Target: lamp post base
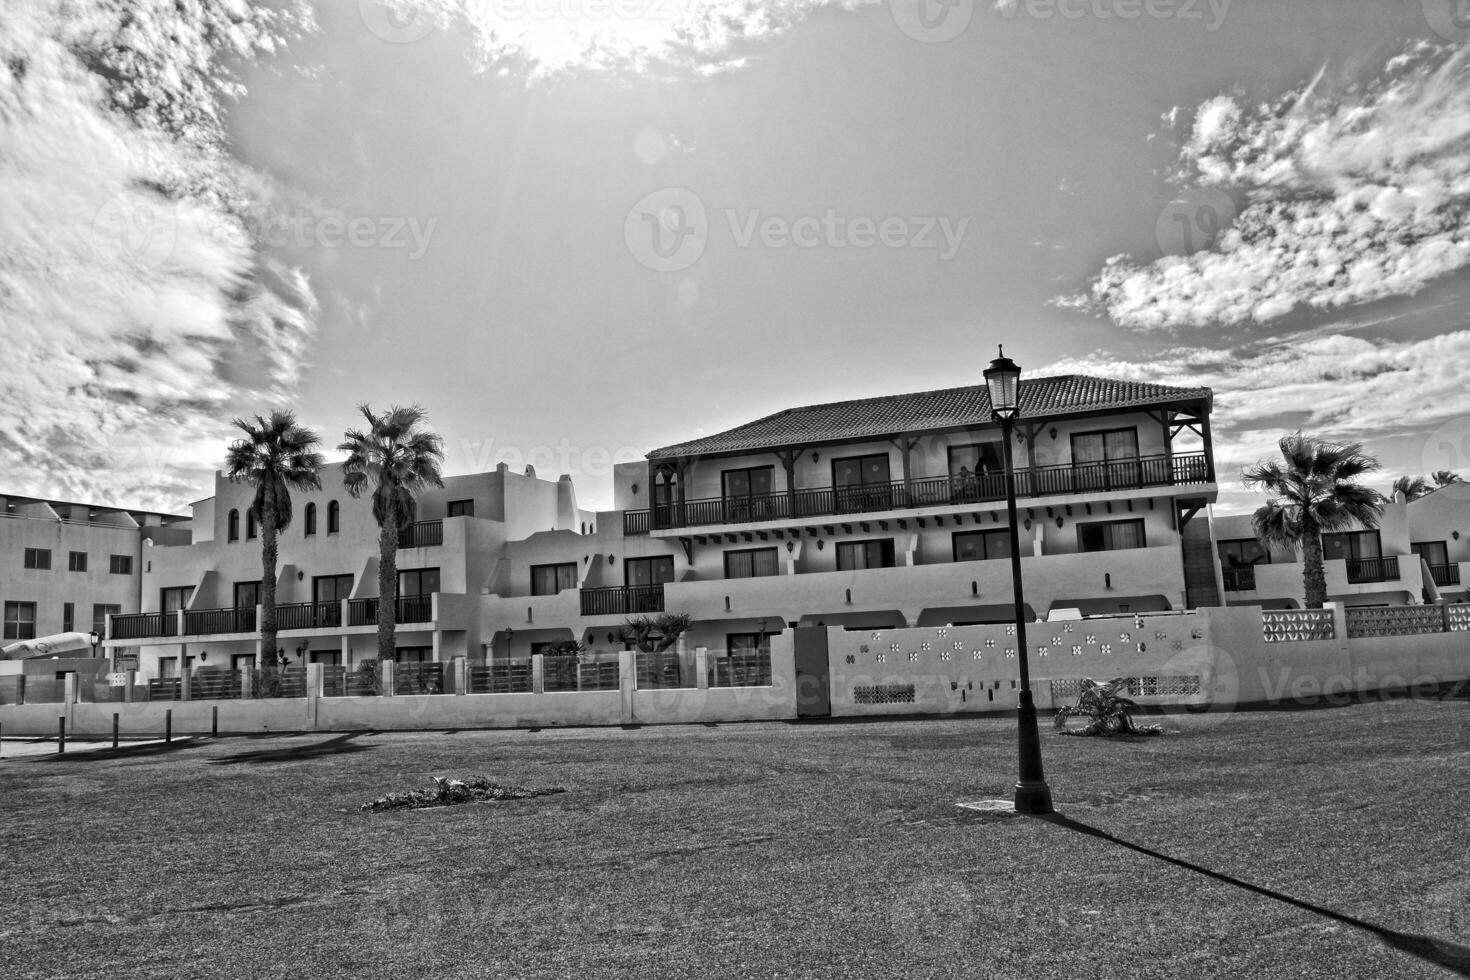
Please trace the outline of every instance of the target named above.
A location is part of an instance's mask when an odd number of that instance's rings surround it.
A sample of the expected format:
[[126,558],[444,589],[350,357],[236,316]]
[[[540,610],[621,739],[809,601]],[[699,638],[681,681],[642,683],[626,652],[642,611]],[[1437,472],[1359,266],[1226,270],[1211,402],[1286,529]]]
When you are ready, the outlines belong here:
[[1015,789],[1014,806],[1016,812],[1034,815],[1054,813],[1050,788],[1046,782],[1018,782]]

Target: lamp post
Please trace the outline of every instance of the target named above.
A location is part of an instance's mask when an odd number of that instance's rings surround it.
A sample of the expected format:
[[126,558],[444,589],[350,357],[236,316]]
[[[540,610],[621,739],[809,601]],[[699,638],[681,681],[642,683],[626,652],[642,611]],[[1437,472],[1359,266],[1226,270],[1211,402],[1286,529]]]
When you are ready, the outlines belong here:
[[1019,414],[1018,395],[1020,368],[1000,351],[983,374],[990,396],[992,416],[1002,426],[1003,449],[1016,634],[1020,680],[1018,714],[1019,778],[1015,788],[1014,807],[1018,813],[1044,814],[1053,812],[1051,793],[1044,776],[1036,714],[1030,683],[1020,556],[1012,441],[1014,423]]
[[97,656],[97,648],[101,641],[101,638],[97,631],[93,630],[87,635],[92,648],[92,656],[94,660]]

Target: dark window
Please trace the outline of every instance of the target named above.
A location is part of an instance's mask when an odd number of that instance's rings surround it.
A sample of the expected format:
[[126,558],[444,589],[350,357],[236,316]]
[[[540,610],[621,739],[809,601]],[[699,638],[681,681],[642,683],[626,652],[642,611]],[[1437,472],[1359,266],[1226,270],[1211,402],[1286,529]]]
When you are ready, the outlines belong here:
[[957,532],[952,535],[954,561],[973,561],[1006,558],[1010,557],[1009,529],[966,532]]
[[659,557],[628,559],[625,564],[625,577],[627,586],[646,586],[661,585],[673,580],[674,573],[674,563],[672,555]]
[[252,609],[260,603],[260,580],[235,583],[233,589],[233,607],[237,609]]
[[1141,480],[1138,458],[1137,428],[1122,428],[1072,434],[1071,439],[1072,462],[1077,490],[1084,490],[1137,485]]
[[768,548],[725,551],[724,556],[725,578],[731,579],[755,577],[774,576],[779,574],[778,552],[776,548]]
[[86,572],[88,568],[88,553],[84,551],[70,551],[68,555],[68,570],[71,572]]
[[246,511],[246,539],[250,540],[257,537],[257,522],[253,508]]
[[428,663],[433,662],[432,647],[419,647],[397,647],[395,651],[395,662],[400,663]]
[[340,507],[338,501],[333,500],[328,503],[327,514],[327,533],[338,533],[340,530]]
[[730,521],[760,520],[774,515],[772,504],[774,466],[763,466],[722,471],[722,493],[725,501],[726,519]]
[[837,567],[839,571],[889,567],[894,567],[894,544],[892,539],[877,539],[868,541],[846,542],[837,545]]
[[36,635],[35,628],[36,604],[32,602],[8,602],[4,604],[3,638],[7,640],[23,640],[34,639]]
[[169,612],[187,608],[192,588],[188,587],[169,587],[160,590],[160,611]]
[[1241,567],[1258,564],[1271,564],[1270,552],[1254,538],[1220,540],[1217,544],[1218,553],[1224,567]]
[[1003,496],[1005,492],[1003,446],[999,440],[989,442],[948,447],[948,470],[953,490],[961,499],[984,500]]
[[92,630],[100,636],[105,636],[106,628],[106,616],[111,615],[119,615],[121,611],[121,604],[93,604],[92,611]]
[[727,650],[732,655],[763,653],[769,654],[769,634],[761,633],[736,633],[727,635]]
[[24,568],[46,570],[51,568],[51,553],[49,549],[28,548],[24,549]]
[[304,513],[304,536],[314,536],[317,532],[317,505],[313,502],[306,505]]
[[1420,556],[1423,561],[1433,567],[1440,567],[1449,565],[1447,546],[1447,542],[1443,541],[1435,542],[1421,542],[1411,544],[1411,551],[1416,555]]
[[354,576],[350,574],[313,577],[313,602],[318,603],[337,602],[349,598],[353,585]]
[[536,565],[531,566],[531,596],[547,595],[555,595],[564,589],[576,588],[577,582],[577,564],[567,563]]
[[448,502],[447,509],[447,517],[474,517],[474,499],[452,501]]
[[398,591],[399,596],[420,596],[431,595],[440,590],[440,570],[436,568],[402,570],[399,572]]
[[1144,523],[1141,519],[1086,523],[1077,525],[1078,537],[1078,550],[1082,552],[1121,550],[1146,547]]
[[227,542],[233,542],[239,540],[239,510],[233,509],[228,513],[227,524]]
[[1375,530],[1352,532],[1324,533],[1321,537],[1324,560],[1345,559],[1352,561],[1381,557],[1381,547],[1380,532]]
[[832,465],[835,506],[839,512],[883,509],[892,506],[892,489],[888,454],[882,453],[834,459]]
[[133,559],[131,555],[110,555],[109,560],[109,573],[114,574],[131,575],[133,567]]
[[62,619],[63,627],[62,632],[70,632],[74,631],[75,625],[75,604],[72,602],[67,602],[63,604],[63,614]]

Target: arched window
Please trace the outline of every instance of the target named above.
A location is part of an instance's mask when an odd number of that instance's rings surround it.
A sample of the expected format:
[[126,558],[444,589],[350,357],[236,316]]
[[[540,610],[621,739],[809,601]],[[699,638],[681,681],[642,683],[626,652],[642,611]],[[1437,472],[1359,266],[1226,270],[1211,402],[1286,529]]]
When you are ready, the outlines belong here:
[[239,540],[239,513],[238,509],[233,509],[229,511],[227,522],[227,542],[233,542]]
[[247,510],[246,515],[246,537],[248,541],[257,538],[257,525],[255,516],[253,510]]
[[335,500],[329,501],[327,512],[327,533],[338,533],[340,529],[339,522],[340,514],[339,503]]
[[315,503],[307,503],[304,514],[304,536],[314,536],[317,532],[317,509]]

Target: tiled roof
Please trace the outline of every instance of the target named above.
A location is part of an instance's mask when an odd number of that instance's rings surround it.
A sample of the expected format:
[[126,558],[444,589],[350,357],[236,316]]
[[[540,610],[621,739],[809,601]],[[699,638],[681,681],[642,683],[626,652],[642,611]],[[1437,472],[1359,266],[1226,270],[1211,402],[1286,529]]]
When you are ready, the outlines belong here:
[[[990,424],[990,403],[986,386],[978,385],[838,402],[788,409],[723,432],[649,452],[648,459],[746,451],[836,440],[846,440],[953,427]],[[1019,398],[1022,418],[1112,409],[1124,409],[1212,398],[1209,387],[1183,388],[1143,382],[1072,375],[1021,380]]]

